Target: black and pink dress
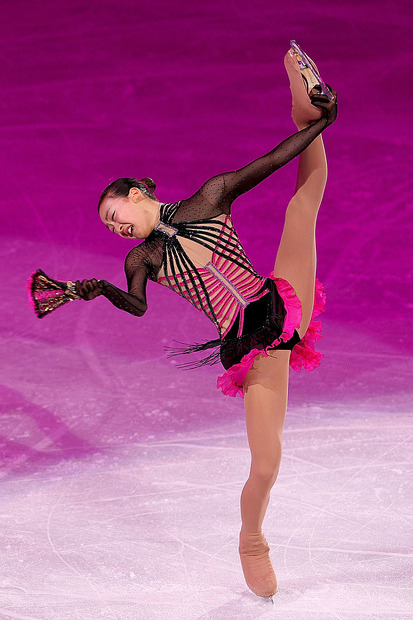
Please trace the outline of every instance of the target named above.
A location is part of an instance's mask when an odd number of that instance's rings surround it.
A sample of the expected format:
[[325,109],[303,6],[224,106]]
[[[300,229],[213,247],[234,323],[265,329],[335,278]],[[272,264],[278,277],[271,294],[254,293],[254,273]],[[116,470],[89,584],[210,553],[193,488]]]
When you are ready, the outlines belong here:
[[313,319],[324,310],[325,297],[321,284],[316,280],[313,317],[305,336],[300,340],[297,330],[301,321],[301,305],[290,283],[271,274],[267,278],[258,274],[244,252],[231,218],[231,205],[236,198],[256,185],[305,149],[325,127],[324,117],[305,129],[289,137],[269,153],[238,170],[221,174],[210,179],[190,198],[173,203],[161,204],[159,223],[142,244],[130,250],[125,262],[128,293],[103,280],[103,294],[117,307],[137,316],[142,316],[147,309],[146,288],[148,279],[172,289],[187,300],[210,319],[218,329],[218,339],[191,346],[179,353],[212,350],[202,361],[183,365],[192,366],[214,363],[220,359],[226,371],[218,380],[217,386],[226,394],[234,396],[238,393],[243,396],[242,384],[256,356],[275,348],[291,350],[290,365],[296,370],[311,370],[319,366],[322,355],[314,350],[314,344],[321,336],[320,322]]

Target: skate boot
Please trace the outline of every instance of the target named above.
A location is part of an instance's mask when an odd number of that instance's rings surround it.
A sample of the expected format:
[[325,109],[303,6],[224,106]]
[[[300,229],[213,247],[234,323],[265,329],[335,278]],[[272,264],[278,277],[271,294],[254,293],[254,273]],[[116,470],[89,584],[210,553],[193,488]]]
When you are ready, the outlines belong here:
[[269,546],[262,532],[254,533],[245,533],[241,530],[239,541],[239,552],[245,580],[248,586],[257,596],[266,597],[272,597],[277,591],[277,581],[269,556]]
[[310,94],[321,94],[327,96],[329,100],[333,99],[333,95],[329,88],[325,83],[320,74],[316,65],[295,41],[290,41],[291,46],[284,59],[285,67],[289,78],[292,95],[292,118],[299,130],[320,119],[322,115],[322,111],[311,103]]

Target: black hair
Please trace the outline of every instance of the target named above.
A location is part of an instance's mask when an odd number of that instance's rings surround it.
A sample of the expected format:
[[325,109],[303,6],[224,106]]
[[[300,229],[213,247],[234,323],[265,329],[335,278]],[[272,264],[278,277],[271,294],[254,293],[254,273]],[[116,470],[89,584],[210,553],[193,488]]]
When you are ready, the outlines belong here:
[[137,188],[144,194],[150,198],[156,200],[154,193],[156,185],[152,178],[146,177],[139,180],[135,178],[127,178],[119,178],[108,185],[101,194],[98,205],[98,211],[102,203],[106,197],[127,197],[131,188]]

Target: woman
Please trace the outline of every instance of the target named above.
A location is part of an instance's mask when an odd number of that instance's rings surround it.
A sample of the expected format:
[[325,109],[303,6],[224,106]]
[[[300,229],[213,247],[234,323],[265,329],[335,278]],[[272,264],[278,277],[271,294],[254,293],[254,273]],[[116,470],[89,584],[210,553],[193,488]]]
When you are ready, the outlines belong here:
[[[269,548],[261,529],[272,487],[277,477],[281,458],[283,428],[286,411],[289,367],[312,369],[319,365],[321,355],[314,351],[313,344],[319,337],[319,324],[310,321],[323,310],[324,298],[320,283],[315,280],[316,262],[315,225],[327,178],[327,167],[321,132],[336,119],[336,93],[326,87],[312,62],[294,42],[285,59],[293,101],[293,119],[299,131],[285,140],[273,150],[243,168],[212,177],[190,198],[174,203],[160,203],[154,195],[155,185],[151,179],[118,179],[105,189],[99,201],[99,216],[109,230],[125,238],[146,239],[130,251],[124,263],[129,292],[123,291],[105,281],[85,280],[76,283],[76,293],[86,301],[102,294],[118,307],[140,317],[147,309],[145,290],[148,278],[169,287],[184,297],[213,321],[219,332],[218,340],[190,347],[183,353],[213,349],[209,356],[199,363],[212,363],[220,357],[227,372],[217,382],[225,394],[244,396],[247,433],[251,455],[250,474],[241,494],[241,526],[239,549],[244,576],[249,587],[258,596],[271,597],[277,590],[277,582],[269,557]],[[245,254],[232,223],[230,212],[233,201],[298,155],[299,161],[295,192],[287,207],[284,227],[273,270],[267,279],[257,274]]]

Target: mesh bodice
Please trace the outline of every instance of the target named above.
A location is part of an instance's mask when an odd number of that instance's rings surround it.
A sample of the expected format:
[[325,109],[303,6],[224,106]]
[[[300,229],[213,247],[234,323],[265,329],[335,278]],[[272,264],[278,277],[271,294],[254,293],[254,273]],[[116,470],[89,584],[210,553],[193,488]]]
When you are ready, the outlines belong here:
[[211,178],[190,198],[173,203],[161,204],[160,220],[155,229],[142,244],[131,250],[125,259],[125,270],[128,286],[127,293],[104,281],[103,295],[120,308],[140,317],[147,310],[146,287],[148,279],[169,287],[182,296],[214,322],[221,338],[227,334],[237,317],[241,334],[245,307],[269,292],[262,289],[264,280],[254,269],[246,255],[233,225],[230,213],[232,203],[240,195],[252,188],[305,149],[329,123],[324,115],[320,120],[286,139],[270,152],[238,170],[221,174]]

